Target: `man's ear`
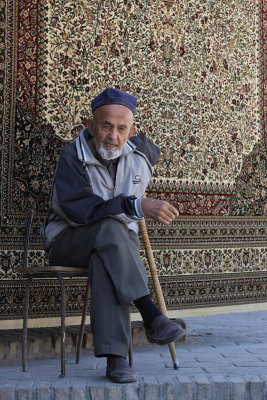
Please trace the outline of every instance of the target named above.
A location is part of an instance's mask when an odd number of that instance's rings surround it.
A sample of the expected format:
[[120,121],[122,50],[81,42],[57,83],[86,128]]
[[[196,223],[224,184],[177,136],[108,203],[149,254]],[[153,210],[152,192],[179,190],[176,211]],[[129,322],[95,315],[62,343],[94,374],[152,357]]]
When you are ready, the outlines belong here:
[[129,137],[130,139],[134,134],[135,136],[136,130],[136,128],[133,124],[130,130]]
[[91,136],[94,136],[94,128],[93,119],[91,118],[92,119],[88,119],[86,125],[89,131]]

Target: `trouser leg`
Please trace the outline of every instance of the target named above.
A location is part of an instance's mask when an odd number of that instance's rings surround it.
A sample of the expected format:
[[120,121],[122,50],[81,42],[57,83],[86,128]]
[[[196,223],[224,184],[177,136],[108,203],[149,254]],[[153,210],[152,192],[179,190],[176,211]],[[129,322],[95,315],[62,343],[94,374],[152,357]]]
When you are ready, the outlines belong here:
[[136,235],[128,231],[126,226],[111,219],[99,228],[94,244],[96,251],[90,259],[89,270],[89,274],[91,278],[92,298],[91,304],[92,326],[94,335],[95,355],[114,354],[126,357],[129,347],[130,340],[129,323],[129,303],[137,298],[141,297],[144,293],[148,294],[147,283],[147,276],[142,262],[139,256],[139,244]]
[[[137,235],[133,232],[128,230],[127,226],[112,218],[106,218],[91,226],[84,226],[76,228],[69,228],[61,233],[52,247],[49,261],[55,265],[62,265],[85,266],[89,267],[89,274],[91,278],[92,295],[91,306],[91,315],[93,322],[95,355],[108,354],[126,355],[129,343],[129,303],[149,293],[147,286],[147,275],[139,254],[139,243]],[[113,347],[113,353],[106,352]],[[103,348],[100,347],[103,342]]]
[[117,298],[113,285],[100,257],[96,253],[91,256],[90,265],[91,297],[90,314],[91,324],[94,340],[94,352],[95,356],[102,356],[110,354],[120,355],[126,358],[129,347],[130,340],[129,323],[129,304],[120,304]]
[[95,250],[102,262],[114,286],[115,292],[120,303],[123,304],[128,304],[132,301],[149,293],[147,286],[147,282],[148,280],[146,271],[139,254],[139,241],[137,235],[133,232],[128,230],[127,226],[111,218],[105,220],[105,223],[100,225],[95,238],[94,245]]

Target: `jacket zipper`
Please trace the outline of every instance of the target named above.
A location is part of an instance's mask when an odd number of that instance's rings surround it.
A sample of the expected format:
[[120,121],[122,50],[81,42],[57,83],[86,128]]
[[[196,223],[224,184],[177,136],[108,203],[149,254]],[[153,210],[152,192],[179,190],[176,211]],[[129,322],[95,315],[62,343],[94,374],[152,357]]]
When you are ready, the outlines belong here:
[[117,164],[116,172],[115,177],[113,192],[113,197],[117,196],[116,195],[116,188],[117,190],[116,186],[116,183],[118,171],[118,166],[119,168],[120,159]]

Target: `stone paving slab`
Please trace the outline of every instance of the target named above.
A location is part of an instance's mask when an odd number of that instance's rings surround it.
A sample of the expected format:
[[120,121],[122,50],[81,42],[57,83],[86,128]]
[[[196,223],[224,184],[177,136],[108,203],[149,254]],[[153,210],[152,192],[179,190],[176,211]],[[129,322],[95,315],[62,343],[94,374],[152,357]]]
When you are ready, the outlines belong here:
[[134,348],[134,368],[139,378],[136,383],[119,385],[111,382],[105,378],[105,359],[94,358],[90,350],[83,353],[80,364],[76,365],[74,355],[67,355],[66,375],[65,379],[59,378],[60,370],[60,357],[29,360],[29,368],[27,372],[23,373],[19,362],[1,361],[0,366],[0,400],[176,400],[267,400],[267,313],[263,311],[254,312],[204,316],[186,318],[187,328],[187,337],[186,342],[176,344],[176,349],[180,364],[178,371],[173,369],[168,347],[152,345]]

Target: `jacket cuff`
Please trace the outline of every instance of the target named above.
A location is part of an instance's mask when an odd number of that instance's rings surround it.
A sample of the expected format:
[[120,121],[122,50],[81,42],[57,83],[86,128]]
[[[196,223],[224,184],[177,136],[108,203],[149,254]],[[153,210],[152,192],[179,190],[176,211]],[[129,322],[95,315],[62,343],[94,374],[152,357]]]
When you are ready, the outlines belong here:
[[133,200],[133,203],[136,215],[137,215],[137,217],[141,218],[145,216],[143,212],[141,202],[141,198],[137,198]]

